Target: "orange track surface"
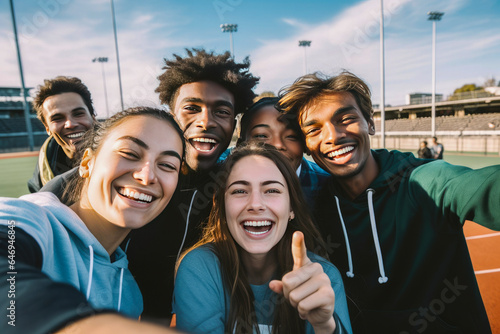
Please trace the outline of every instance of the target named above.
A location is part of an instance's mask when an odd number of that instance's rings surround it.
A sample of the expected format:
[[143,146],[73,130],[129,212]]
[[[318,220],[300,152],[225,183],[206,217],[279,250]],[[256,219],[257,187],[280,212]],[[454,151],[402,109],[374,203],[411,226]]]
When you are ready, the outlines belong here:
[[[483,300],[490,322],[491,328],[493,333],[500,333],[500,233],[486,228],[472,222],[467,222],[464,226],[464,233],[467,238],[467,242],[472,261]],[[480,273],[487,270],[494,272]],[[481,238],[476,237],[481,236]]]
[[38,156],[39,152],[38,150],[36,151],[19,152],[5,153],[0,153],[0,159],[17,158],[23,157]]

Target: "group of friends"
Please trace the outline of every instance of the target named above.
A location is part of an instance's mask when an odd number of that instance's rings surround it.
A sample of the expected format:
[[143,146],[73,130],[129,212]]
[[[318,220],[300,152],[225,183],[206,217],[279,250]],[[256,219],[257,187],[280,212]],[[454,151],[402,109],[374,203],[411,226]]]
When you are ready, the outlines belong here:
[[[70,331],[85,333],[140,333],[481,333],[491,332],[462,229],[467,219],[494,230],[500,230],[500,165],[474,170],[437,160],[415,158],[414,154],[370,148],[370,136],[375,134],[370,88],[363,80],[346,70],[335,76],[307,74],[281,89],[278,97],[255,98],[254,88],[260,79],[250,74],[248,59],[238,64],[228,53],[218,54],[194,48],[165,62],[157,90],[161,103],[169,108],[136,107],[123,110],[103,122],[97,121],[89,90],[78,78],[58,77],[42,84],[32,104],[50,136],[42,147],[33,178],[28,182],[30,193],[19,198],[0,198],[0,272],[15,272],[14,281],[2,279],[0,306],[8,314],[0,324],[1,333],[48,333]],[[237,146],[229,148],[239,115]],[[7,297],[14,287],[15,297]]]

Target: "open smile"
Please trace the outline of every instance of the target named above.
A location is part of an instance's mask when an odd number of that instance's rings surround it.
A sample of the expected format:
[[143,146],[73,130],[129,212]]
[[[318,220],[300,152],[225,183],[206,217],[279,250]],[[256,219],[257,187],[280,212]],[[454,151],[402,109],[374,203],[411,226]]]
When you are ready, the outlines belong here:
[[84,136],[85,132],[86,131],[81,131],[83,132],[79,132],[68,134],[67,133],[66,137],[72,140],[76,140],[80,139]]
[[247,233],[254,236],[260,236],[269,233],[273,227],[273,222],[269,220],[264,220],[260,221],[243,221],[242,226],[246,233]]
[[210,153],[214,151],[220,143],[218,141],[212,138],[202,137],[196,137],[198,138],[193,138],[189,140],[190,144],[199,152],[204,153]]
[[127,188],[123,188],[123,187],[117,189],[117,193],[121,196],[139,203],[150,203],[157,198],[154,196],[134,190]]
[[346,146],[342,148],[337,150],[331,151],[325,154],[326,157],[334,161],[339,161],[350,156],[353,153],[349,153],[352,152],[355,148],[355,146],[349,145],[351,146]]

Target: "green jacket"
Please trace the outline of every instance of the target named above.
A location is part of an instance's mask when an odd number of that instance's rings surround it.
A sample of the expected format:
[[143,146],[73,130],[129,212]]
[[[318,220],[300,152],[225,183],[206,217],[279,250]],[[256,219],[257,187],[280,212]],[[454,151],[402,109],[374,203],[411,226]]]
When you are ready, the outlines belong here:
[[417,159],[410,153],[382,150],[371,150],[380,168],[378,176],[364,193],[353,200],[346,197],[333,178],[322,189],[317,200],[316,219],[322,233],[330,248],[330,258],[342,273],[346,291],[350,305],[350,314],[354,333],[487,333],[491,331],[475,277],[462,228],[466,219],[496,230],[500,230],[500,165],[476,170],[439,161]]

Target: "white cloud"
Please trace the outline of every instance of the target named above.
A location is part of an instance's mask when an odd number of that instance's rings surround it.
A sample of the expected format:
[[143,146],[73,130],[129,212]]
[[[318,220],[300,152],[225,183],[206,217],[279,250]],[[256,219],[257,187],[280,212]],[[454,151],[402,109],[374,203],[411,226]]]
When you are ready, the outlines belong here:
[[[290,85],[298,76],[303,75],[304,50],[298,47],[298,40],[307,39],[313,41],[307,51],[308,72],[320,71],[333,75],[344,69],[350,70],[365,80],[371,86],[374,103],[380,101],[380,1],[365,1],[353,6],[334,16],[329,21],[321,23],[284,40],[267,43],[252,52],[252,70],[262,78],[257,91],[270,90],[276,92],[285,85]],[[471,1],[463,0],[452,2],[426,0],[422,1],[394,0],[384,2],[385,68],[386,102],[393,105],[404,104],[406,94],[417,91],[429,92],[431,88],[431,69],[432,27],[426,15],[429,10],[445,10],[450,16],[464,8]],[[456,30],[449,26],[438,31],[437,40],[437,87],[439,92],[448,95],[456,88],[464,84],[464,80],[480,75],[485,76],[500,75],[495,57],[500,53],[500,36],[498,27],[488,27],[475,22],[455,18],[453,22],[460,24],[460,29]]]

